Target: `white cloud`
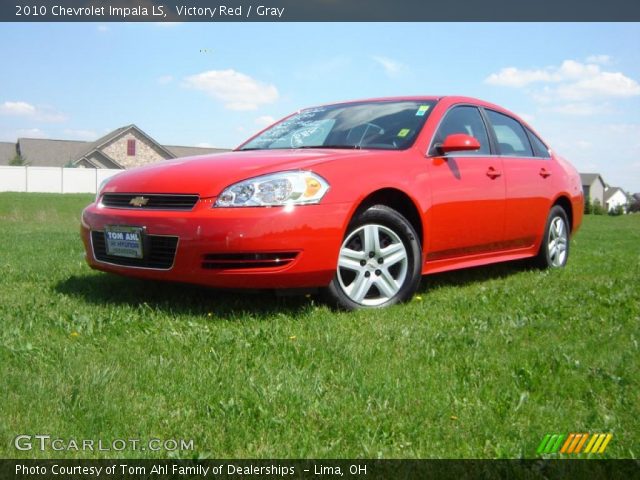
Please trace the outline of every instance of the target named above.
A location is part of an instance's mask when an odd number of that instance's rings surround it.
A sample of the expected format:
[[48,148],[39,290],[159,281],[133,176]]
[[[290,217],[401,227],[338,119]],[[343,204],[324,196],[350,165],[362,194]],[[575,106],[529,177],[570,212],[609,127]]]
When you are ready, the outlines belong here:
[[98,25],[97,27],[97,31],[103,33],[110,31],[110,28],[106,25]]
[[605,100],[635,97],[640,95],[640,83],[620,72],[604,71],[600,65],[607,62],[611,59],[605,55],[589,57],[592,62],[584,63],[573,60],[565,60],[559,65],[536,69],[521,69],[514,67],[508,67],[490,75],[485,80],[485,84],[517,88],[529,87],[526,91],[534,101],[547,105],[552,105],[552,111],[574,115],[589,115],[611,110]]
[[26,116],[30,116],[36,114],[36,108],[32,105],[26,102],[18,101],[14,102],[10,101],[5,101],[0,107],[0,113],[7,115]]
[[245,74],[236,71],[232,69],[225,70],[212,70],[193,75],[185,78],[185,85],[191,88],[202,91],[209,96],[224,103],[225,108],[232,110],[253,110],[262,104],[271,103],[277,100],[279,96],[277,88],[273,85],[262,83]]
[[255,123],[260,126],[265,127],[270,125],[274,123],[275,122],[275,118],[271,116],[267,115],[264,115],[259,117],[255,119]]
[[382,56],[372,56],[371,58],[382,67],[386,74],[391,77],[395,77],[403,71],[405,67],[402,63],[396,61],[390,58]]
[[490,75],[485,79],[485,83],[492,85],[518,88],[527,86],[533,83],[558,83],[591,78],[605,72],[601,72],[600,67],[595,64],[585,64],[572,60],[565,60],[561,65],[557,66],[546,67],[541,69],[521,69],[514,67],[507,67],[502,69],[498,72]]
[[565,84],[559,86],[556,92],[559,98],[566,100],[581,100],[593,98],[613,97],[624,98],[640,95],[640,84],[619,72],[598,72],[597,74],[587,76],[573,83]]
[[6,101],[0,105],[0,114],[25,117],[40,121],[53,123],[64,122],[67,118],[66,116],[48,107],[37,107],[29,103],[22,101]]
[[163,75],[157,78],[157,82],[162,85],[165,85],[172,82],[174,77],[171,75]]
[[66,138],[74,140],[88,140],[86,141],[94,140],[98,138],[98,134],[94,131],[90,130],[76,129],[64,129],[64,133]]
[[515,67],[505,67],[498,72],[490,75],[485,79],[485,83],[496,86],[519,87],[523,87],[535,82],[552,82],[557,81],[557,79],[552,72],[545,70],[522,70]]
[[611,63],[611,57],[608,55],[601,54],[597,55],[592,55],[586,58],[587,63],[592,63],[604,65]]

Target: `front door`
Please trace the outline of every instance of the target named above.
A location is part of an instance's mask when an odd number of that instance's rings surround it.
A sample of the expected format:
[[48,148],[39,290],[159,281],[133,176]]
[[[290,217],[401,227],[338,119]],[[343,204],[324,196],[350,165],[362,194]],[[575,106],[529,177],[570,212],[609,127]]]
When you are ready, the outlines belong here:
[[[457,106],[448,111],[437,130],[429,152],[428,165],[432,190],[432,204],[429,214],[428,230],[425,236],[428,240],[426,262],[431,261],[490,252],[501,249],[504,231],[505,203],[505,184],[501,157],[491,155],[489,139],[483,119],[478,109],[473,106]],[[442,155],[438,153],[437,147],[447,136],[456,133],[461,133],[473,136],[479,141],[481,148],[476,152],[464,152]]]

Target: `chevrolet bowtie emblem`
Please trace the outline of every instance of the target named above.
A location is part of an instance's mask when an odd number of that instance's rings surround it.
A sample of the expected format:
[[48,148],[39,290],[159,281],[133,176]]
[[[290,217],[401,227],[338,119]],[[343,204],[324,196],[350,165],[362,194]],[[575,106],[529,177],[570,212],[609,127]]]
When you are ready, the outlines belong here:
[[136,207],[140,207],[144,206],[148,203],[149,199],[142,196],[139,196],[132,198],[129,203],[132,206]]

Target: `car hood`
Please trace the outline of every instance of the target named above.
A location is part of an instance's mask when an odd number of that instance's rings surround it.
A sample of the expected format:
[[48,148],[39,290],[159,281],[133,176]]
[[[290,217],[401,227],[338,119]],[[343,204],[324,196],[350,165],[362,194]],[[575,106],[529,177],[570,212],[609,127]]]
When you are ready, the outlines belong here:
[[278,150],[238,151],[164,161],[126,171],[118,174],[109,181],[102,192],[109,193],[152,193],[197,194],[204,198],[218,196],[223,189],[232,184],[256,176],[286,170],[309,169],[318,164],[345,158],[370,154],[368,150],[319,149]]

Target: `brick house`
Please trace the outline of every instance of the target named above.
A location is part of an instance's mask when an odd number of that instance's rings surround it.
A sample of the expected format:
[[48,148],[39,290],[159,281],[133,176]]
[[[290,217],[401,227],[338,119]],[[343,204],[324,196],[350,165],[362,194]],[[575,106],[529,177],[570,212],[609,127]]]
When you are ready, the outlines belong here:
[[93,142],[62,140],[20,138],[16,143],[0,142],[0,165],[7,165],[17,155],[21,155],[29,166],[36,166],[123,169],[131,168],[159,161],[182,157],[224,152],[228,149],[162,145],[133,124],[115,130]]

